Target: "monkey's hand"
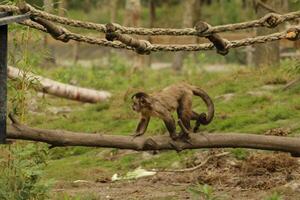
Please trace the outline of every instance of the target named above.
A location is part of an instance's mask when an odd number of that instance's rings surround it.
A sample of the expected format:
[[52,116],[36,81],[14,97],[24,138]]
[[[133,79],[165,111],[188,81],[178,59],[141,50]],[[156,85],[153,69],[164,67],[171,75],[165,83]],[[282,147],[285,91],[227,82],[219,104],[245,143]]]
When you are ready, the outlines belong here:
[[170,136],[173,141],[175,141],[179,139],[179,136],[177,135],[175,134],[177,133],[173,134]]
[[138,137],[143,135],[145,133],[140,132],[136,132],[136,133],[129,135],[132,136],[134,138]]

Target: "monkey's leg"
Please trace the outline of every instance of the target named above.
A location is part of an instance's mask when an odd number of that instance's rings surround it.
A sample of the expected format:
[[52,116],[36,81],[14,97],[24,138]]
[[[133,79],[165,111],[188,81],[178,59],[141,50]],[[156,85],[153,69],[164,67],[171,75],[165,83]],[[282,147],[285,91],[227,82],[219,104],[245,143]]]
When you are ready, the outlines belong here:
[[[192,117],[192,98],[189,96],[184,96],[179,103],[179,105],[177,109],[178,118],[180,119],[187,130],[190,131],[191,129],[190,121]],[[183,132],[182,130],[180,137],[183,139],[189,139],[189,135],[187,132]]]
[[202,123],[206,118],[206,114],[204,113],[199,114],[194,111],[192,111],[192,115],[191,119],[193,120],[197,120],[196,121],[193,131],[195,134],[199,129],[201,124],[204,124]]

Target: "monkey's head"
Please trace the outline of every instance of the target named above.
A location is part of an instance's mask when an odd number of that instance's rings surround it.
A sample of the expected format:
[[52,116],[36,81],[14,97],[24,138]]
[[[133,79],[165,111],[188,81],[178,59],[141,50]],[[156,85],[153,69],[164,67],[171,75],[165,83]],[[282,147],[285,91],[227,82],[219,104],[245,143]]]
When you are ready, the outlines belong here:
[[137,92],[139,93],[135,93],[131,98],[133,103],[132,105],[132,109],[137,112],[146,112],[151,110],[151,97],[147,94],[143,92]]

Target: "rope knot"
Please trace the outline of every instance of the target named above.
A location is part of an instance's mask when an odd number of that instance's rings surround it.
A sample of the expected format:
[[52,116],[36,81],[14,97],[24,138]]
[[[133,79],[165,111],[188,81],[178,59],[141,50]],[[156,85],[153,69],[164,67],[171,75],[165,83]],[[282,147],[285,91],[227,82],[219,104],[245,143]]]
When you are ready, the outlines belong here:
[[149,55],[151,53],[151,49],[152,45],[149,41],[145,40],[139,40],[140,43],[142,43],[142,45],[139,45],[139,46],[135,48],[135,51],[139,54]]
[[54,37],[58,40],[60,40],[66,43],[67,42],[70,40],[69,34],[70,36],[70,31],[69,31],[66,29],[62,27],[60,27],[60,31],[61,31],[59,36],[55,36],[51,35]]
[[135,51],[139,54],[150,54],[151,52],[151,48],[152,46],[150,42],[145,40],[139,40],[131,37],[127,35],[124,35],[120,33],[117,31],[117,27],[113,24],[112,23],[108,23],[107,25],[106,23],[106,34],[105,38],[109,41],[112,41],[117,40],[130,47],[133,47]]
[[211,29],[211,25],[205,22],[201,21],[200,21],[195,24],[194,28],[197,32],[197,35],[200,36],[204,36],[212,42],[217,50],[217,54],[218,53],[224,56],[224,55],[228,54],[229,50],[228,43],[229,45],[229,41],[225,39],[224,39],[219,35],[215,33],[209,33],[210,29]]
[[266,15],[262,18],[261,18],[260,22],[265,26],[269,28],[273,28],[277,26],[277,25],[281,23],[280,16],[281,18],[281,15],[274,13],[270,13]]
[[300,28],[298,27],[292,27],[294,28],[289,28],[286,32],[286,37],[288,40],[295,41],[300,39]]
[[201,21],[200,21],[196,23],[194,27],[194,28],[197,32],[198,37],[199,36],[203,36],[206,32],[207,33],[211,27],[211,25],[205,22]]
[[116,28],[113,23],[110,23],[106,24],[106,34],[105,38],[109,41],[115,41],[113,40],[117,39],[118,35],[116,31]]
[[23,1],[22,1],[18,3],[17,2],[17,7],[18,7],[21,13],[26,13],[32,11],[32,7],[30,5]]

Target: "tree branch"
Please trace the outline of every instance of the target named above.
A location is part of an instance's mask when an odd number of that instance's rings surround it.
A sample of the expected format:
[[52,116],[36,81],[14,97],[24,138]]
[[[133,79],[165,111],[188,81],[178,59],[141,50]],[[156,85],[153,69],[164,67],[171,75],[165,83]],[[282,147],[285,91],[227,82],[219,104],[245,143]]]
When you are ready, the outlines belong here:
[[126,149],[130,149],[139,151],[148,150],[174,150],[172,143],[180,146],[182,150],[187,149],[210,148],[225,148],[229,147],[234,148],[240,147],[241,148],[248,148],[279,151],[289,152],[295,155],[300,155],[300,138],[294,137],[288,137],[272,136],[249,134],[237,134],[233,133],[219,134],[191,134],[191,143],[189,143],[178,141],[172,141],[167,135],[163,136],[143,137],[132,138],[131,136],[111,135],[99,134],[77,133],[68,131],[54,130],[49,130],[29,127],[18,123],[14,123],[8,127],[7,139],[18,139],[35,141],[47,143],[54,147],[65,146],[77,146],[100,147]]

